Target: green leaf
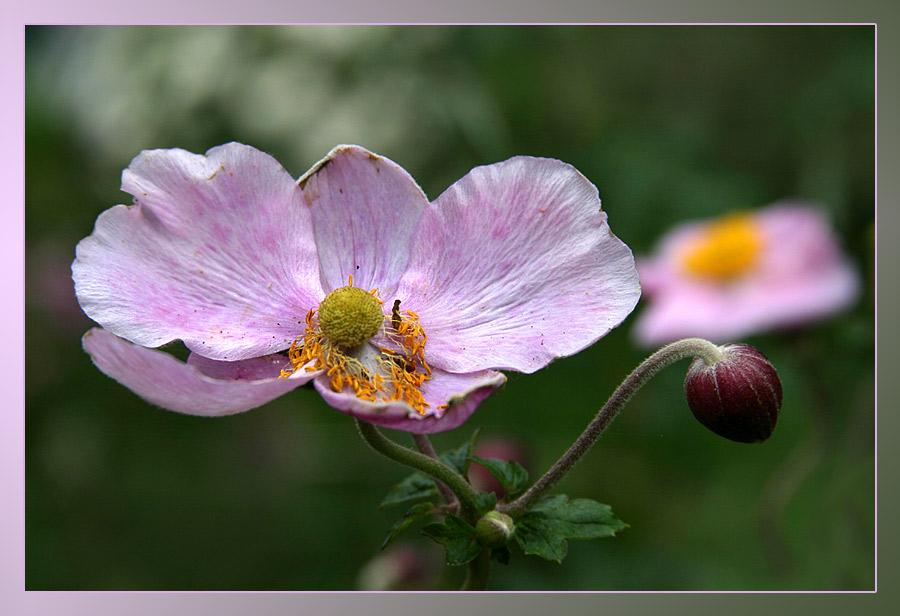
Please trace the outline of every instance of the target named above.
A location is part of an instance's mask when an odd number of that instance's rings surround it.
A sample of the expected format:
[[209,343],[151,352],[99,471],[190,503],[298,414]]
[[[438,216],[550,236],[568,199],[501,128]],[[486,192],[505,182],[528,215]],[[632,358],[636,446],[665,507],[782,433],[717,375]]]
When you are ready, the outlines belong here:
[[436,484],[431,478],[424,474],[419,472],[415,472],[404,479],[399,483],[392,487],[379,505],[379,509],[391,505],[404,503],[425,498],[431,498],[439,494]]
[[430,524],[422,529],[423,533],[435,541],[444,545],[447,551],[446,556],[447,564],[453,566],[462,565],[469,562],[479,555],[482,549],[481,545],[476,540],[474,528],[454,515],[448,514],[446,518],[446,524]]
[[469,459],[474,449],[476,440],[481,430],[479,426],[468,441],[456,449],[445,452],[439,455],[439,459],[465,477],[468,471]]
[[490,492],[481,492],[476,495],[475,502],[476,509],[479,515],[483,515],[495,508],[497,501],[496,493]]
[[427,502],[415,505],[401,518],[395,522],[389,530],[387,535],[381,546],[382,550],[400,534],[421,518],[431,514],[434,510],[434,504]]
[[534,554],[551,561],[562,562],[566,555],[569,539],[589,539],[612,536],[617,532],[627,527],[625,523],[615,517],[610,507],[588,499],[577,499],[569,501],[567,495],[557,495],[548,498],[537,505],[516,522],[515,538],[526,554]]
[[527,486],[528,480],[528,471],[517,462],[491,458],[482,458],[478,456],[469,456],[470,460],[482,466],[490,472],[502,486],[508,498],[514,496],[520,492]]

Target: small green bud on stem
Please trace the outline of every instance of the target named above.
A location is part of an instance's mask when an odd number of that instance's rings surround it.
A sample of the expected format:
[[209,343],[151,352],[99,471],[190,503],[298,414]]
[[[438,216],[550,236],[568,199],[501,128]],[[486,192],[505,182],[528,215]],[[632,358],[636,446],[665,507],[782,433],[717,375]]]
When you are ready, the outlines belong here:
[[489,512],[479,519],[475,526],[477,538],[480,544],[487,548],[494,549],[505,546],[514,533],[515,529],[515,525],[513,520],[510,516],[495,510]]

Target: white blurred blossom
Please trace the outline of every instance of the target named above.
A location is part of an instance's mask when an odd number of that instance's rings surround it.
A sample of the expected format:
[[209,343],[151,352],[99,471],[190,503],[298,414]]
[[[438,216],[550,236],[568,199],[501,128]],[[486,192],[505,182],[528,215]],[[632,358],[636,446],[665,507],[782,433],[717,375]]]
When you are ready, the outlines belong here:
[[495,149],[505,140],[505,122],[493,101],[465,63],[451,62],[451,69],[431,63],[431,53],[448,62],[445,50],[454,30],[442,27],[360,26],[104,26],[96,27],[51,27],[43,32],[43,43],[29,52],[30,95],[36,96],[53,114],[74,125],[76,134],[103,159],[116,167],[143,149],[174,146],[201,149],[229,139],[252,143],[275,152],[288,168],[304,168],[338,143],[358,143],[370,149],[412,159],[424,167],[451,139],[461,139],[478,149]]

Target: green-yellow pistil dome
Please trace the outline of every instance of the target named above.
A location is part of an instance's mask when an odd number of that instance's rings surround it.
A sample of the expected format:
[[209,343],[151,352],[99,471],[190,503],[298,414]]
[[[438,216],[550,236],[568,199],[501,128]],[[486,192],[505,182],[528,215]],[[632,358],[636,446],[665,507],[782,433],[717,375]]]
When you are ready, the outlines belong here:
[[383,318],[380,302],[371,294],[358,287],[346,286],[334,290],[325,297],[318,309],[319,324],[324,337],[334,344],[341,347],[353,347],[369,340],[381,329]]
[[[340,393],[349,388],[359,399],[371,402],[403,401],[421,415],[425,415],[428,405],[421,390],[423,383],[432,378],[432,371],[425,359],[424,350],[427,338],[415,312],[399,309],[400,299],[395,299],[390,315],[382,313],[382,302],[375,288],[367,292],[354,286],[351,275],[348,286],[337,289],[328,294],[318,307],[309,309],[305,320],[306,326],[304,334],[292,343],[288,352],[291,366],[283,369],[279,378],[287,378],[301,369],[307,372],[321,371],[328,381],[332,391]],[[350,348],[359,346],[380,332],[384,335],[380,342],[389,346],[378,347],[379,354],[373,358],[370,349],[365,363]],[[439,409],[448,407],[442,404]]]

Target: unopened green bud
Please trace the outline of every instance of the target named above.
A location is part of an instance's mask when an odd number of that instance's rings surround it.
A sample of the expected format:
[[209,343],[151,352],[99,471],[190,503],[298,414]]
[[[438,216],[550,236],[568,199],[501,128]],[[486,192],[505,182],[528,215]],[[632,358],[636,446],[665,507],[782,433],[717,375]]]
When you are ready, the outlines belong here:
[[479,519],[475,526],[477,539],[481,545],[493,549],[505,546],[513,535],[515,530],[515,525],[513,519],[509,516],[503,513],[494,510],[489,512]]

